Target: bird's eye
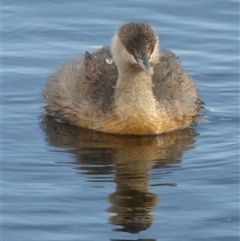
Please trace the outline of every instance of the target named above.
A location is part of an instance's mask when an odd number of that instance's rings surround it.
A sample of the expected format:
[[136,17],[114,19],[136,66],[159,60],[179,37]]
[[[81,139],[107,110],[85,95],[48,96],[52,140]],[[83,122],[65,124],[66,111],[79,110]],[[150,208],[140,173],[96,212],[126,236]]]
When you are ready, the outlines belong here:
[[127,49],[130,54],[134,55],[134,52],[132,48],[129,48]]

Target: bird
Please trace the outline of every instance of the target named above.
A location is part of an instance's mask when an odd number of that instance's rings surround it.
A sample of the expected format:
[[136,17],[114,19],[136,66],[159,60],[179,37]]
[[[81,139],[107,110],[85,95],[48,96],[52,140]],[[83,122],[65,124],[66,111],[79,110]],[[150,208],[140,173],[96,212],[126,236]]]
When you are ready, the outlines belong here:
[[178,57],[174,53],[167,49],[159,47],[159,39],[157,34],[150,24],[145,22],[128,22],[121,25],[116,32],[113,37],[110,45],[106,45],[90,53],[86,51],[83,57],[78,57],[65,63],[56,71],[50,75],[42,94],[45,102],[44,111],[47,115],[52,115],[59,121],[81,127],[112,134],[149,135],[157,135],[188,127],[194,125],[199,115],[204,103],[200,100],[198,89],[192,77],[185,72]]

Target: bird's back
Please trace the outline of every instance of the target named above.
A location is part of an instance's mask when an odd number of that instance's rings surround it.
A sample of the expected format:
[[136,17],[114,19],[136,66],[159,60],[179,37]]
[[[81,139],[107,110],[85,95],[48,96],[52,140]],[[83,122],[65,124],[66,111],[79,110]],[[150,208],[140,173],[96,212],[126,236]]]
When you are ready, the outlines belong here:
[[117,68],[112,59],[112,55],[108,46],[104,46],[104,47],[91,53],[86,52],[83,59],[78,58],[62,65],[61,68],[51,75],[47,84],[43,92],[43,96],[47,104],[45,107],[45,111],[49,114],[55,116],[61,120],[64,121],[79,125],[80,118],[95,118],[92,116],[99,116],[111,110],[113,100],[114,88],[115,87],[118,75]]
[[152,77],[153,85],[153,91],[154,95],[157,100],[160,107],[170,115],[174,115],[180,119],[185,117],[183,116],[190,116],[194,117],[198,115],[199,111],[202,106],[202,103],[199,99],[199,95],[198,90],[192,78],[186,73],[182,67],[178,57],[170,51],[166,49],[161,49],[160,54],[159,62],[154,69],[154,73]]

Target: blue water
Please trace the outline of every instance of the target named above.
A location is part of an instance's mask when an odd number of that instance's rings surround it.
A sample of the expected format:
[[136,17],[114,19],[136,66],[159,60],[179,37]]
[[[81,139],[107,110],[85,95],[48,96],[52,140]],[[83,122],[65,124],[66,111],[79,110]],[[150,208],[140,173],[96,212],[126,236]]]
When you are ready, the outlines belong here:
[[[153,240],[157,241],[188,240],[239,241],[239,0],[169,1],[79,1],[24,1],[10,0],[2,2],[2,70],[1,93],[1,134],[2,138],[1,155],[1,241],[64,240],[119,240]],[[195,79],[206,107],[203,120],[194,128],[154,137],[128,137],[107,135],[62,124],[42,114],[42,102],[41,93],[49,74],[58,68],[63,62],[92,50],[96,47],[108,44],[119,25],[127,21],[148,21],[159,34],[161,46],[172,50],[179,56],[184,67]]]

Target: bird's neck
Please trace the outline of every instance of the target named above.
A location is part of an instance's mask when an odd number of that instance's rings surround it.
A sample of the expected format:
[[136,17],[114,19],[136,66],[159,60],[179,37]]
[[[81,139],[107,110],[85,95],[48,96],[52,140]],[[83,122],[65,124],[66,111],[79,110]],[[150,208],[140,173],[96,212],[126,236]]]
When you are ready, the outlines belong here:
[[141,117],[146,118],[147,115],[156,115],[156,101],[153,94],[152,87],[152,77],[144,71],[138,71],[138,72],[124,69],[126,71],[119,71],[119,75],[116,86],[115,93],[115,110],[117,114],[120,118],[126,119],[128,118],[141,120]]

